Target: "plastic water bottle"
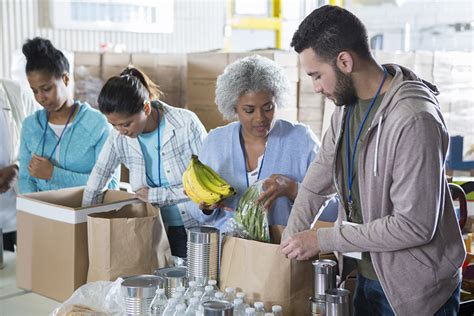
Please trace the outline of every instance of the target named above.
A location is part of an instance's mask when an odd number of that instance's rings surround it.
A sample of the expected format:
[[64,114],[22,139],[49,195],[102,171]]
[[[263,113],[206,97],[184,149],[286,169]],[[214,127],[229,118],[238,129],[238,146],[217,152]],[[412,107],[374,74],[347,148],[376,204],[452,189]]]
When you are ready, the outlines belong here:
[[194,291],[193,293],[193,297],[196,297],[200,300],[204,293],[202,292],[204,291],[197,290],[199,291]]
[[176,310],[173,316],[185,316],[186,306],[185,304],[179,304],[176,306]]
[[166,307],[167,303],[167,299],[164,293],[166,293],[165,292],[164,288],[158,288],[154,297],[150,305],[150,311],[151,315],[156,316],[162,316]]
[[245,307],[243,303],[242,299],[237,298],[233,300],[233,315],[236,316],[245,316]]
[[194,292],[197,290],[196,281],[189,281],[189,286],[187,290],[185,291],[184,295],[185,303],[188,304],[189,304],[189,300],[193,297]]
[[[236,298],[242,299],[244,306],[244,308],[250,307],[246,300],[246,294],[243,292],[237,292],[236,294]],[[244,310],[245,312],[245,309]]]
[[214,296],[213,300],[222,301],[224,298],[224,293],[223,293],[219,291],[220,292],[216,292]]
[[205,291],[203,295],[200,300],[201,304],[207,301],[209,301],[213,299],[214,295],[214,291],[212,286],[210,285],[209,285],[205,287]]
[[282,310],[282,306],[278,305],[273,305],[272,307],[272,311],[274,316],[283,316]]
[[264,316],[274,316],[274,314],[272,313],[265,313]]
[[255,313],[256,316],[265,316],[264,302],[258,302],[258,301],[254,303]]
[[195,297],[191,297],[189,301],[189,305],[186,310],[185,315],[186,316],[195,316],[197,311],[199,310],[199,298]]
[[177,302],[176,306],[177,305],[179,304],[183,304],[185,303],[183,293],[182,291],[176,291],[176,292],[172,294],[172,298],[176,298]]
[[179,304],[186,304],[185,296],[186,288],[182,286],[180,286],[176,288],[176,292],[174,293],[179,293]]
[[212,286],[214,291],[214,293],[219,291],[219,288],[217,286],[217,281],[215,280],[209,280],[208,283],[208,285]]
[[228,302],[232,303],[235,297],[234,296],[234,288],[230,287],[226,287],[228,288],[225,288],[224,300],[228,301]]
[[249,307],[248,306],[245,310],[245,316],[256,316],[255,308]]
[[176,312],[176,307],[178,304],[178,300],[175,298],[169,298],[168,301],[167,305],[163,313],[163,316],[174,316],[175,310]]

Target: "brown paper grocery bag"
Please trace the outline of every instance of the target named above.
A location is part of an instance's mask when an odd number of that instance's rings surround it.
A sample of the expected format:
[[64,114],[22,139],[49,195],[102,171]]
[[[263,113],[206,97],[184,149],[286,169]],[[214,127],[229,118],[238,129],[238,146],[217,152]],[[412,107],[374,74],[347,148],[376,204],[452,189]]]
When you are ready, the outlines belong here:
[[[265,310],[271,310],[271,305],[282,305],[284,315],[311,315],[311,308],[309,299],[312,294],[313,271],[311,260],[303,261],[289,260],[280,252],[278,244],[272,244],[254,241],[233,237],[225,237],[222,248],[220,283],[221,288],[233,287],[245,292],[250,302],[261,301],[265,303]],[[271,228],[272,240],[279,242],[278,238],[284,227],[276,226]]]
[[171,255],[169,243],[159,210],[148,203],[139,202],[125,206],[117,211],[93,214],[89,215],[87,220],[88,238],[89,264],[87,282],[102,280],[112,281],[119,277],[141,274],[152,274],[155,269],[171,265]]

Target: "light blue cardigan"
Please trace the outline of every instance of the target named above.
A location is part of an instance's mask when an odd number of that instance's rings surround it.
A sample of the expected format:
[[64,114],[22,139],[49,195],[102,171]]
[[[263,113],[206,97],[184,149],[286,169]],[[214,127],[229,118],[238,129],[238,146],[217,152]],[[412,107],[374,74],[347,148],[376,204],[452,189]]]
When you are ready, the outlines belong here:
[[[265,179],[274,174],[281,174],[301,183],[320,146],[320,142],[308,126],[301,124],[294,124],[284,120],[276,120],[268,137],[263,164],[259,180]],[[235,210],[239,199],[247,188],[245,164],[239,138],[240,122],[235,122],[212,130],[205,139],[201,147],[199,158],[202,162],[208,165],[216,171],[237,190],[237,195],[226,200],[224,204]],[[221,230],[225,228],[225,223],[232,217],[234,212],[225,211],[220,209],[215,210],[211,215],[205,215],[194,202],[188,202],[187,209],[195,219],[202,223],[215,226]],[[293,203],[286,197],[279,197],[273,204],[269,216],[269,225],[286,225]],[[319,220],[334,220],[337,215],[337,203],[334,198],[325,209]]]
[[[73,121],[64,133],[59,150],[59,161],[55,160],[56,154],[51,158],[54,169],[50,180],[37,179],[29,175],[28,166],[33,154],[42,155],[43,137],[44,128],[47,123],[47,113],[45,109],[39,110],[25,119],[22,126],[20,146],[20,156],[19,185],[20,193],[25,193],[58,189],[85,185],[105,141],[111,129],[104,115],[87,104],[76,101],[78,103],[79,109]],[[57,141],[57,136],[51,128],[47,125],[44,156],[49,157]],[[109,184],[109,188],[118,188],[117,172]]]

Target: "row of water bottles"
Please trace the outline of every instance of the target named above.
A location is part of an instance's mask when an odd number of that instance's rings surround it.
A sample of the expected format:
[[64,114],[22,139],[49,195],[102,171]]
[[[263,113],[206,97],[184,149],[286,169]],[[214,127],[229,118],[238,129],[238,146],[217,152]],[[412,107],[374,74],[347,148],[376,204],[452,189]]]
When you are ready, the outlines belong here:
[[272,307],[272,312],[267,313],[264,308],[264,302],[255,302],[252,308],[246,301],[246,294],[242,292],[235,293],[234,288],[229,287],[225,289],[225,292],[221,292],[217,286],[217,280],[209,280],[207,285],[203,288],[194,281],[190,281],[187,289],[184,287],[177,287],[171,298],[167,298],[163,288],[158,288],[154,297],[150,305],[150,314],[154,316],[203,316],[202,303],[209,301],[225,301],[233,305],[233,316],[282,316],[282,307],[277,305]]

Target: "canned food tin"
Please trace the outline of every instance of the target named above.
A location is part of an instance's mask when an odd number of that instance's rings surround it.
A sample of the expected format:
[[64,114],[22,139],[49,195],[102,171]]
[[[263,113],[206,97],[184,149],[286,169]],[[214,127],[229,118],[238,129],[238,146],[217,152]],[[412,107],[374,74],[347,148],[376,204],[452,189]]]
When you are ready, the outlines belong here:
[[180,266],[176,267],[168,267],[155,270],[154,273],[155,275],[160,277],[163,279],[163,283],[165,290],[166,295],[169,299],[175,292],[177,287],[184,286],[182,287],[187,287],[188,284],[187,279],[187,271],[186,267]]
[[207,301],[203,303],[202,304],[203,312],[203,316],[229,316],[233,315],[233,306],[229,302],[217,300],[212,300],[214,301]]

